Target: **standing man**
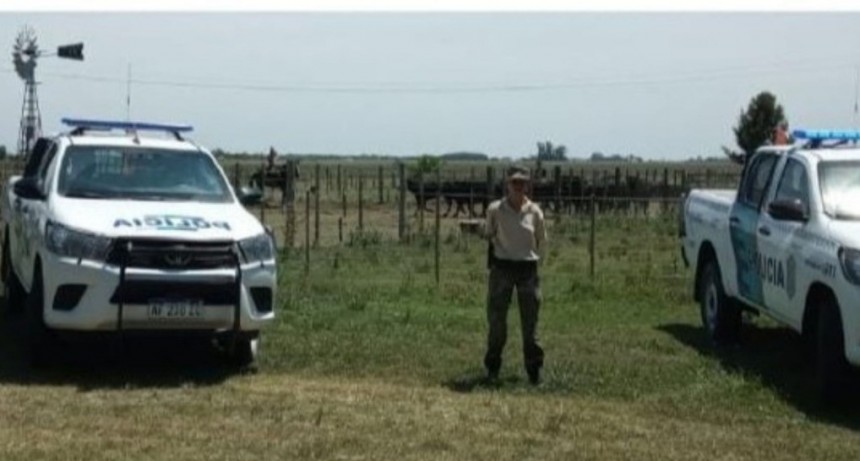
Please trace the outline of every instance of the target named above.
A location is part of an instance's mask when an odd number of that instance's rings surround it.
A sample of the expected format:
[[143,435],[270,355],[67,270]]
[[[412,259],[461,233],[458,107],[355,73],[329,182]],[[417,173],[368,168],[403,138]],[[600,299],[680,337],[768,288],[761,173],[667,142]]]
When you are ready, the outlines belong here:
[[546,233],[543,213],[537,204],[529,200],[525,193],[530,178],[527,170],[521,167],[510,167],[507,173],[506,196],[490,204],[487,213],[486,230],[489,241],[488,258],[489,274],[487,316],[489,329],[487,351],[484,362],[490,380],[497,380],[501,362],[501,356],[507,339],[507,313],[514,288],[516,289],[520,314],[525,368],[531,384],[539,384],[544,354],[537,341],[536,330],[541,299],[539,284],[538,265],[546,245]]

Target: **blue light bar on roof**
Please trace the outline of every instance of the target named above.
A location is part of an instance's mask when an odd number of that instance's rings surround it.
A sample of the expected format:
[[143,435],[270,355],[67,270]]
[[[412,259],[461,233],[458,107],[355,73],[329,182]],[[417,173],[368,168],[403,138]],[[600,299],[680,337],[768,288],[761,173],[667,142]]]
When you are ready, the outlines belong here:
[[104,130],[117,129],[141,131],[145,130],[150,131],[162,131],[176,133],[185,132],[189,132],[193,130],[192,125],[177,125],[130,121],[88,120],[90,119],[62,118],[61,120],[63,124],[76,128],[93,129],[100,129]]
[[792,132],[793,137],[798,140],[821,141],[856,141],[860,140],[860,131],[856,130],[807,130],[799,129]]

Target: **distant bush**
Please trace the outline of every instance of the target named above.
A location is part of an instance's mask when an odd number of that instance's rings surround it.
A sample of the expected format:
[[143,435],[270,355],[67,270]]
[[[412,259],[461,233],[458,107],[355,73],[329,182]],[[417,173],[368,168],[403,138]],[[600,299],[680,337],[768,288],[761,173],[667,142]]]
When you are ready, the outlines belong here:
[[486,154],[474,152],[467,152],[454,152],[443,154],[440,157],[446,160],[473,161],[485,161],[489,159],[489,158]]

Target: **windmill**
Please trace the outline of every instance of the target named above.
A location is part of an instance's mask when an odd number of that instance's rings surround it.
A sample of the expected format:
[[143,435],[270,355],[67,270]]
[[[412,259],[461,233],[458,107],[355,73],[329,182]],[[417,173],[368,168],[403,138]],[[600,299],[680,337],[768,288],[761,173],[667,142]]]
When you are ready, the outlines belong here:
[[39,109],[36,89],[35,72],[39,51],[34,30],[26,26],[17,36],[13,48],[13,61],[17,74],[25,81],[24,97],[21,117],[17,151],[19,155],[26,154],[41,133],[41,117]]
[[[12,54],[16,72],[25,84],[17,151],[19,155],[26,155],[41,134],[41,116],[38,102],[35,77],[35,72],[38,57],[53,55],[44,53],[38,46],[35,32],[30,26],[25,26],[16,37]],[[78,60],[83,60],[83,43],[59,46],[55,55],[60,57]]]

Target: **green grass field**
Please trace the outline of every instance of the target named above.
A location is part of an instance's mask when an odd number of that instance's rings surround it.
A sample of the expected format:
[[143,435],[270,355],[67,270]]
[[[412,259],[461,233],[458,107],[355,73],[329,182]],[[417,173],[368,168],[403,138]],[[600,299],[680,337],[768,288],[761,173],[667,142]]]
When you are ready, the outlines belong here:
[[302,250],[283,256],[278,322],[264,334],[263,354],[256,372],[238,372],[222,366],[209,350],[196,343],[130,343],[120,361],[104,351],[115,344],[101,341],[69,345],[50,369],[32,370],[20,358],[16,322],[5,318],[0,339],[0,459],[408,459],[412,460],[631,459],[856,459],[860,453],[860,404],[830,410],[817,404],[798,336],[759,319],[746,329],[743,346],[719,351],[704,340],[690,295],[690,273],[682,268],[672,218],[632,218],[601,216],[597,223],[596,278],[589,278],[586,221],[553,220],[550,257],[543,268],[544,305],[538,330],[547,355],[544,383],[530,387],[523,371],[515,305],[509,315],[510,333],[500,385],[487,385],[483,380],[485,270],[483,241],[443,231],[440,284],[434,280],[433,239],[419,235],[408,244],[393,243],[387,235],[371,229],[342,246],[329,245],[313,250],[310,271],[305,274]]

